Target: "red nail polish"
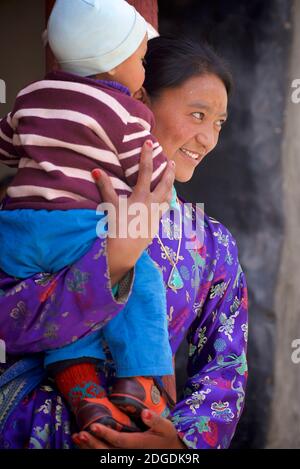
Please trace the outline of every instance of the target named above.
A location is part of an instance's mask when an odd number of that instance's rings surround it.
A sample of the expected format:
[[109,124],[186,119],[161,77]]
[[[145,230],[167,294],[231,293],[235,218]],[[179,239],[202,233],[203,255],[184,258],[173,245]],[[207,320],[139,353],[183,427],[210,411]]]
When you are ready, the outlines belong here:
[[148,410],[144,410],[144,415],[145,419],[150,420],[152,416],[150,412]]
[[95,181],[98,181],[99,180],[101,176],[101,172],[100,169],[95,169],[93,170],[92,171],[92,175]]
[[151,140],[147,140],[146,143],[146,144],[148,147],[149,148],[153,148],[153,142]]
[[100,429],[99,425],[95,424],[92,424],[91,427],[91,431],[100,433],[101,429]]

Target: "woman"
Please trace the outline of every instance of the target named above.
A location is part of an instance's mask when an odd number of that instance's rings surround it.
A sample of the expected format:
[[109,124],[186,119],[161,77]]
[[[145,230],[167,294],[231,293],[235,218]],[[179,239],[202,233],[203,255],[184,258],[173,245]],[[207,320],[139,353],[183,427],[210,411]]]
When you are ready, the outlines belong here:
[[[162,219],[158,235],[149,247],[149,253],[162,271],[166,285],[170,343],[174,354],[186,334],[189,342],[188,377],[183,398],[172,411],[172,422],[144,411],[143,420],[150,430],[144,433],[120,434],[98,425],[94,429],[96,438],[84,432],[71,438],[70,420],[63,402],[46,381],[41,387],[36,386],[42,378],[35,355],[30,362],[18,362],[0,377],[0,385],[8,397],[2,415],[2,447],[70,447],[73,441],[82,448],[110,448],[115,446],[125,448],[228,448],[242,411],[247,377],[246,351],[247,331],[247,292],[245,278],[238,261],[236,244],[230,233],[216,221],[204,215],[204,222],[192,244],[186,244],[191,239],[184,228],[186,220],[195,218],[198,213],[196,207],[184,211],[182,200],[176,206],[177,217],[169,223]],[[85,256],[72,266],[51,277],[43,274],[21,282],[1,274],[0,283],[3,305],[0,320],[0,330],[6,342],[8,352],[18,354],[18,344],[27,345],[28,352],[38,352],[43,349],[60,347],[102,326],[105,317],[109,314],[114,321],[120,320],[120,312],[130,297],[133,266],[150,239],[100,239]],[[221,128],[226,119],[230,78],[221,61],[210,49],[176,39],[157,38],[149,42],[145,89],[140,96],[154,112],[156,120],[155,133],[166,153],[175,164],[175,179],[181,182],[187,182],[200,162],[217,144]],[[165,200],[172,183],[172,164],[168,169],[162,182],[151,195],[149,188],[152,168],[149,150],[143,149],[139,182],[128,203],[143,202],[148,208],[152,202]],[[89,295],[99,293],[99,283],[86,275],[91,262],[97,262],[107,280],[106,288],[101,291],[103,317],[89,310]],[[95,172],[103,198],[118,207],[118,201],[106,175]],[[77,293],[76,301],[84,302],[86,314],[83,318],[78,315],[75,302],[71,303],[70,291]],[[9,407],[13,393],[24,398],[12,411]],[[121,280],[118,299],[112,297],[111,285]],[[69,291],[61,291],[60,276],[68,276]],[[113,372],[113,364],[108,363],[108,378]],[[54,307],[58,305],[63,314],[58,316]],[[19,423],[24,422],[21,435]]]

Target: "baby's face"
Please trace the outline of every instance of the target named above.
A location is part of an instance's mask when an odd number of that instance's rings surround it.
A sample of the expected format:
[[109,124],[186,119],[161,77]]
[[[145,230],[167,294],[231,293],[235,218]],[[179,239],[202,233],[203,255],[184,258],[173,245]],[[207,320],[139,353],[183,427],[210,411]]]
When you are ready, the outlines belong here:
[[144,59],[147,49],[148,36],[146,34],[142,42],[138,48],[131,56],[118,66],[115,69],[113,79],[121,83],[127,87],[132,95],[136,92],[142,87],[145,77],[145,71],[143,63]]

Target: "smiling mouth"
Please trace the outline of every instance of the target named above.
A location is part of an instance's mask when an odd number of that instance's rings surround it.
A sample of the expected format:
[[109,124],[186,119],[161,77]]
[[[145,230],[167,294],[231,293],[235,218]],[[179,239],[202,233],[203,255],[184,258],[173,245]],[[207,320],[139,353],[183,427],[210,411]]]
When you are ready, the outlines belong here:
[[184,148],[180,148],[180,151],[185,155],[195,161],[198,161],[203,158],[204,154],[202,152],[202,154],[195,152],[193,152]]

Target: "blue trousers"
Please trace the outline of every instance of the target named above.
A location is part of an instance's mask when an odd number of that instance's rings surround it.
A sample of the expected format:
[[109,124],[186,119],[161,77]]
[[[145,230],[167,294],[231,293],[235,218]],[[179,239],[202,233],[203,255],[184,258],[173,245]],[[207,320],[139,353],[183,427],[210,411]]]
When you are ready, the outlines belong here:
[[[161,376],[173,373],[172,354],[169,342],[166,308],[166,294],[161,273],[145,251],[136,264],[135,276],[132,293],[126,305],[120,313],[99,331],[90,334],[67,346],[45,352],[45,366],[61,361],[85,357],[103,360],[105,356],[101,343],[105,340],[113,357],[118,377],[143,376]],[[95,210],[82,210],[55,211],[23,209],[10,211],[0,210],[0,268],[11,276],[25,278],[40,272],[56,272],[67,265],[71,264],[85,254],[96,239],[96,226],[104,214],[97,214]]]

